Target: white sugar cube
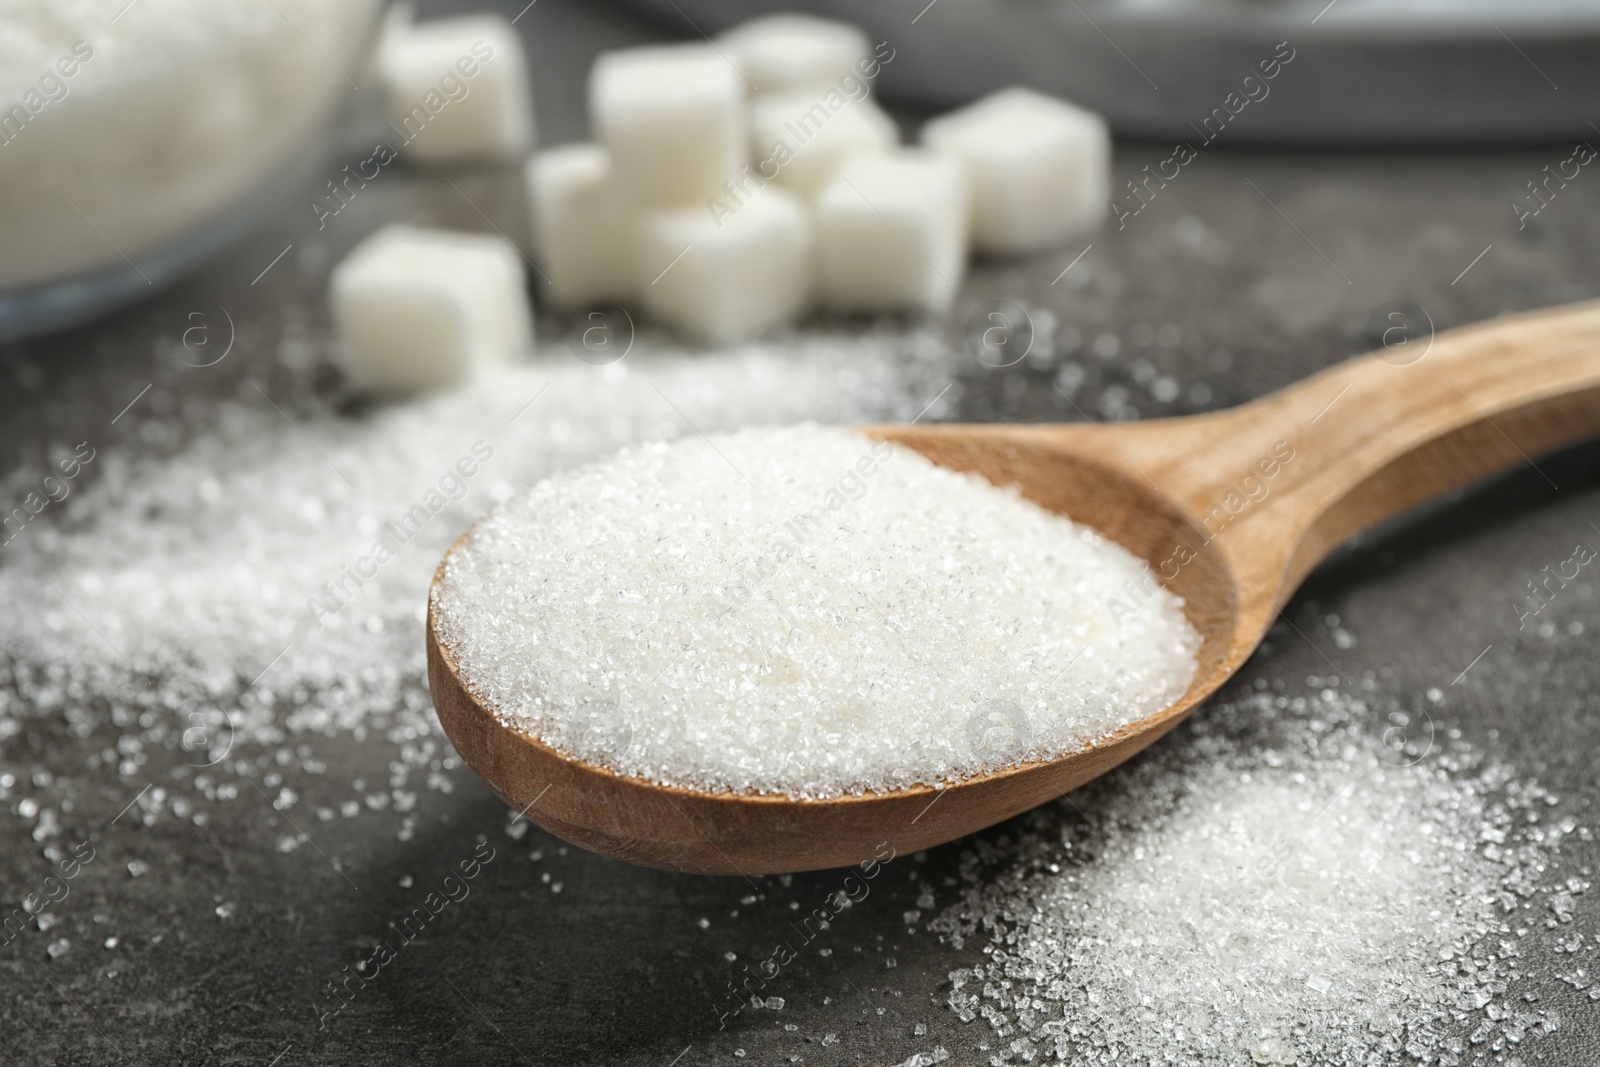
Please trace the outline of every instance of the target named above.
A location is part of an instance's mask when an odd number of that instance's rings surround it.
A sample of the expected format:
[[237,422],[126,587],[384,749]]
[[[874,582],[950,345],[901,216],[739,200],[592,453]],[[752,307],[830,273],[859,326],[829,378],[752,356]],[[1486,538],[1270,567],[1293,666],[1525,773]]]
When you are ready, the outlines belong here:
[[1093,228],[1103,218],[1109,198],[1110,136],[1102,117],[1061,100],[1026,89],[1016,88],[995,93],[968,107],[928,122],[921,137],[926,147],[961,161],[968,173],[972,240],[977,250],[994,253],[1025,253],[1045,249]]
[[851,97],[832,89],[823,92],[803,91],[759,98],[752,105],[754,170],[761,177],[774,180],[806,196],[814,195],[831,179],[839,164],[854,153],[886,153],[898,143],[898,132],[893,120],[868,98]]
[[799,14],[775,14],[748,20],[720,36],[719,43],[738,67],[755,93],[773,93],[838,86],[843,79],[873,77],[877,68],[871,65],[869,40],[861,30],[848,24]]
[[568,306],[627,301],[636,293],[638,215],[631,201],[620,192],[611,176],[608,153],[597,144],[575,144],[540,152],[528,161],[526,183],[536,252],[555,302]]
[[703,206],[646,212],[641,220],[639,291],[646,309],[697,338],[724,344],[750,337],[797,314],[809,300],[812,242],[810,219],[803,204],[792,194],[769,184],[743,200],[728,213],[714,215]]
[[382,393],[409,393],[450,385],[466,379],[476,367],[510,362],[532,350],[532,318],[526,294],[523,263],[518,252],[503,238],[390,225],[367,238],[333,270],[330,283],[330,305],[337,333],[342,343],[346,377],[356,389]]
[[496,161],[522,157],[533,145],[532,95],[522,43],[513,27],[499,15],[480,15],[407,25],[393,19],[382,34],[376,64],[383,82],[389,123],[404,145],[401,153],[423,162]]
[[660,206],[697,204],[713,194],[746,163],[748,138],[744,83],[730,62],[709,45],[675,45],[633,49],[601,54],[591,73],[589,93],[593,129],[610,154],[613,170],[621,184],[643,203]]
[[965,271],[967,193],[962,169],[954,161],[928,153],[907,151],[882,156],[866,155],[850,157],[814,202],[817,230],[819,291],[824,302],[841,309],[882,310],[901,308],[948,309]]

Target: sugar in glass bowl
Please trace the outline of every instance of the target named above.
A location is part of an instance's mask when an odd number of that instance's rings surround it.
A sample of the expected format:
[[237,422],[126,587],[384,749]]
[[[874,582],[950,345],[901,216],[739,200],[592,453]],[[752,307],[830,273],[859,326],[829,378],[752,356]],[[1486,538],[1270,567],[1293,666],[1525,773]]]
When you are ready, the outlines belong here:
[[0,341],[71,325],[135,299],[201,261],[260,217],[276,190],[322,155],[331,118],[355,91],[384,0],[0,0]]

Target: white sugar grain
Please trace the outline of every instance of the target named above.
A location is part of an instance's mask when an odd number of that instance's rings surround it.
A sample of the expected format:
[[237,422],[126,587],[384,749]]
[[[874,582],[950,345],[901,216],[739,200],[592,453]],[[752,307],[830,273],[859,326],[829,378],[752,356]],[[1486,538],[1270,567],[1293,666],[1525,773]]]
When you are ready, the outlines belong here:
[[464,678],[498,714],[566,753],[629,775],[708,790],[826,796],[944,782],[1026,759],[1049,758],[1162,708],[1183,693],[1193,673],[1199,640],[1175,595],[1159,590],[1136,616],[1117,620],[1106,605],[1129,583],[1144,579],[1145,565],[1115,543],[979,478],[937,467],[919,454],[842,429],[803,424],[629,448],[611,460],[554,476],[496,508],[452,559],[435,601],[443,639],[454,651]]
[[406,738],[437,734],[423,678],[423,616],[429,578],[446,546],[476,517],[517,487],[637,441],[737,426],[752,420],[909,418],[940,388],[921,381],[937,347],[923,334],[871,333],[852,337],[811,335],[714,354],[690,353],[641,338],[625,362],[597,369],[563,356],[493,373],[459,390],[353,417],[290,403],[294,425],[247,387],[175,453],[136,459],[102,442],[92,468],[99,480],[75,491],[55,515],[31,523],[0,549],[0,598],[20,609],[0,614],[0,686],[0,729],[18,716],[66,714],[85,737],[108,708],[130,728],[129,750],[170,746],[191,727],[191,715],[230,724],[218,734],[228,743],[280,744],[289,734],[384,731],[400,720]]
[[1146,758],[1032,818],[1028,831],[963,856],[964,896],[931,925],[956,946],[981,936],[987,961],[952,973],[949,1005],[967,1022],[983,1017],[999,1042],[991,1064],[1048,1059],[1074,1064],[1459,1064],[1502,1061],[1507,1048],[1556,1030],[1560,1018],[1539,1005],[1538,987],[1522,970],[1519,941],[1551,892],[1543,877],[1573,820],[1547,815],[1557,798],[1444,736],[1401,752],[1381,744],[1367,700],[1327,690],[1314,699],[1261,695],[1209,707]]
[[6,195],[0,199],[0,289],[23,288],[150,260],[192,235],[199,224],[217,226],[256,206],[242,202],[295,160],[313,154],[320,128],[351,85],[342,71],[351,72],[378,8],[377,0],[274,0],[269,4],[216,3],[209,0],[0,0],[0,185]]

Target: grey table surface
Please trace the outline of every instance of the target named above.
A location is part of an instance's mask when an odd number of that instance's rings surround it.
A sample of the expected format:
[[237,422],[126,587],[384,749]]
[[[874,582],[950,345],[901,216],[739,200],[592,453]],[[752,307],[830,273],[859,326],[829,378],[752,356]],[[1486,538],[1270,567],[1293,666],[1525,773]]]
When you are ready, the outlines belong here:
[[[935,884],[954,872],[960,841],[906,862],[836,924],[836,951],[786,970],[783,1011],[750,1013],[721,1030],[713,1008],[732,972],[724,953],[749,954],[781,937],[790,901],[816,900],[835,889],[837,871],[761,880],[757,903],[743,880],[654,873],[567,848],[538,831],[512,842],[503,805],[462,768],[451,793],[426,793],[414,841],[352,823],[327,823],[318,839],[365,888],[359,897],[312,851],[276,851],[277,816],[265,803],[220,805],[207,825],[104,826],[133,790],[111,770],[86,771],[84,759],[113,733],[77,738],[51,716],[0,743],[0,769],[25,779],[0,816],[0,893],[19,900],[46,865],[17,808],[29,776],[44,768],[77,803],[66,836],[81,832],[113,859],[86,868],[56,927],[79,947],[55,960],[33,929],[0,949],[0,1061],[8,1063],[318,1064],[519,1062],[528,1064],[895,1063],[943,1044],[957,1063],[987,1062],[985,1024],[961,1025],[943,1003],[946,972],[975,959],[903,924],[921,877]],[[1600,289],[1600,180],[1585,172],[1520,229],[1510,201],[1571,146],[1497,153],[1232,152],[1219,141],[1119,230],[1114,222],[1055,256],[978,266],[946,331],[959,348],[962,314],[985,299],[1008,298],[1053,311],[1064,350],[1069,331],[1115,355],[1087,358],[1078,404],[1091,415],[1174,414],[1218,408],[1258,396],[1369,347],[1371,314],[1393,300],[1412,300],[1441,328],[1592,296]],[[1391,695],[1445,689],[1444,718],[1469,740],[1554,789],[1580,821],[1593,819],[1600,663],[1592,653],[1600,605],[1587,578],[1550,608],[1548,632],[1518,631],[1513,605],[1534,573],[1600,533],[1600,443],[1521,468],[1362,539],[1315,572],[1287,611],[1298,628],[1259,653],[1242,674],[1296,687],[1325,670],[1324,651],[1351,677],[1372,671]],[[259,382],[280,398],[329,390],[330,370],[281,359],[279,307],[293,297],[311,306],[323,337],[325,267],[372,227],[398,216],[482,230],[485,222],[437,176],[405,171],[363,200],[352,224],[318,240],[301,199],[211,267],[147,303],[77,331],[0,347],[0,471],[33,470],[51,442],[74,439],[154,382],[144,401],[111,429],[106,446],[132,455],[174,448],[187,414]],[[480,837],[518,856],[537,846],[565,891],[553,895],[525,862],[490,864],[466,900],[326,1030],[316,1025],[320,987],[368,948],[375,929],[414,903],[399,881],[443,865]],[[584,72],[597,49],[691,33],[574,0],[541,0],[518,19],[532,56],[543,142],[582,138]],[[996,370],[967,361],[953,418],[1068,421],[1080,417],[1051,385],[1058,368],[1029,361]],[[249,324],[230,359],[202,374],[155,353],[150,342],[200,300],[220,302]],[[1600,1063],[1600,1015],[1587,997],[1554,983],[1544,1005],[1562,1013],[1561,1032],[1519,1050],[1527,1063]],[[353,779],[384,775],[385,752],[346,737],[316,742],[330,799]],[[453,178],[508,233],[522,230],[514,177],[466,172]],[[1171,154],[1167,145],[1119,143],[1114,168],[1120,180]],[[300,268],[250,281],[289,242],[302,246]],[[1575,930],[1600,933],[1600,894],[1580,895]],[[1568,839],[1563,866],[1595,866],[1600,845]],[[1336,650],[1331,616],[1358,641]],[[124,869],[135,858],[149,866],[137,880]],[[121,937],[115,951],[99,948],[110,929]],[[1083,244],[1093,248],[1056,282]],[[915,49],[914,26],[896,46]]]

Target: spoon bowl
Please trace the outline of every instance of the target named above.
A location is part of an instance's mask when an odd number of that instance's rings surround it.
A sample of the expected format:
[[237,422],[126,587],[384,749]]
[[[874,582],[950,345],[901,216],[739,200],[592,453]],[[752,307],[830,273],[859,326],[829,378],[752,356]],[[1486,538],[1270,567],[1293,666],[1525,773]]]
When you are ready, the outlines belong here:
[[627,777],[563,754],[499,716],[462,678],[452,650],[439,636],[436,594],[455,552],[474,535],[470,528],[440,562],[426,624],[428,668],[435,709],[456,750],[503,801],[552,833],[584,848],[647,866],[687,872],[752,875],[867,863],[946,842],[1033,808],[1103,774],[1164,735],[1223,684],[1252,653],[1300,581],[1328,552],[1362,529],[1443,493],[1600,432],[1600,301],[1504,318],[1431,337],[1424,351],[1389,349],[1348,361],[1248,405],[1202,416],[1118,424],[879,426],[861,432],[915,450],[940,466],[974,473],[1102,533],[1148,563],[1156,579],[1179,597],[1202,642],[1188,690],[1172,705],[1053,760],[1020,763],[950,783],[823,799],[704,792]]

